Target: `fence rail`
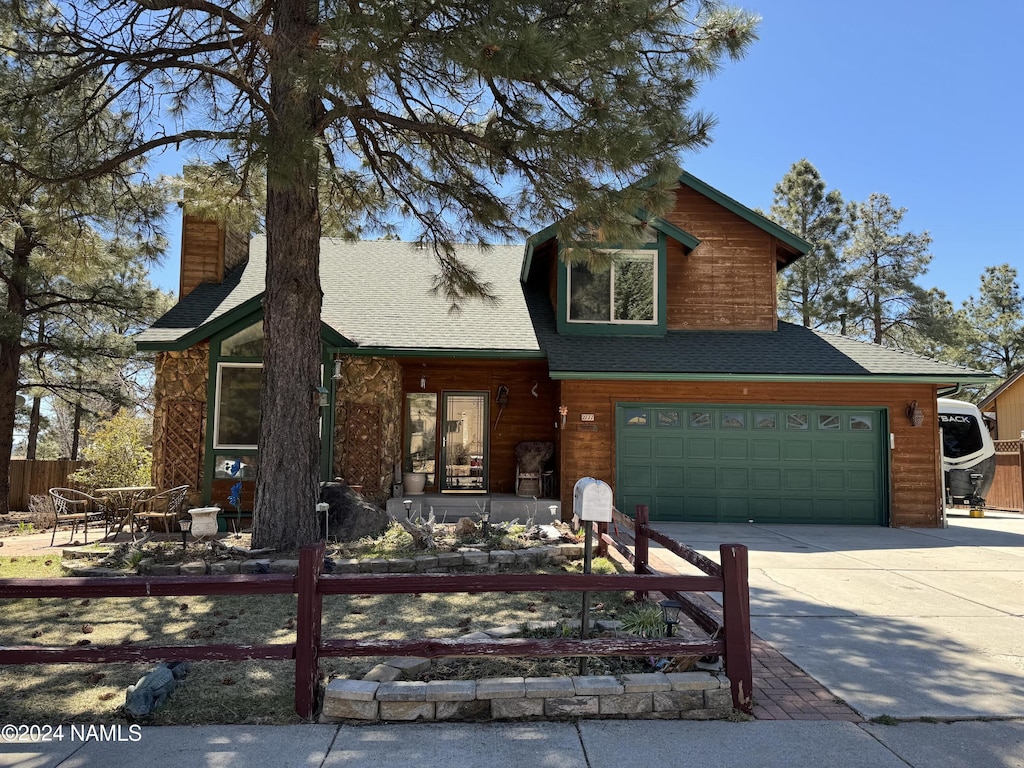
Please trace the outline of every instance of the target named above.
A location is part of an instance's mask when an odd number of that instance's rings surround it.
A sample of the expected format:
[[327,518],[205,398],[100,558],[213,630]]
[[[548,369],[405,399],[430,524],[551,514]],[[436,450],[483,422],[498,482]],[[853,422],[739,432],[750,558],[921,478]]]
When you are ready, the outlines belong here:
[[58,460],[28,460],[16,459],[11,461],[9,473],[10,487],[8,499],[9,509],[17,511],[24,511],[28,509],[29,498],[34,495],[45,495],[51,487],[63,487],[68,485],[67,477],[87,463],[82,461]]
[[[297,594],[296,642],[292,644],[248,645],[187,645],[56,647],[22,646],[0,648],[0,664],[146,662],[174,659],[207,660],[271,659],[295,661],[295,711],[307,720],[314,716],[317,689],[320,684],[319,657],[339,656],[495,657],[500,656],[547,657],[630,655],[637,656],[724,655],[727,675],[750,668],[749,615],[745,546],[722,545],[723,567],[719,576],[665,576],[650,571],[633,575],[438,574],[383,575],[323,575],[325,543],[317,543],[301,549],[298,575],[234,575],[195,577],[134,577],[114,579],[93,577],[49,579],[0,579],[0,598],[237,595]],[[448,639],[378,640],[322,639],[322,602],[325,595],[553,591],[615,591],[620,590],[648,591],[676,595],[690,591],[722,591],[727,619],[738,629],[696,644],[679,638],[624,638],[581,640],[508,639],[483,641]],[[734,680],[733,700],[736,707],[750,712],[749,673],[738,689],[747,695],[737,698],[737,684]],[[747,661],[735,657],[744,647],[734,636],[745,626]],[[743,550],[742,558],[726,554]]]

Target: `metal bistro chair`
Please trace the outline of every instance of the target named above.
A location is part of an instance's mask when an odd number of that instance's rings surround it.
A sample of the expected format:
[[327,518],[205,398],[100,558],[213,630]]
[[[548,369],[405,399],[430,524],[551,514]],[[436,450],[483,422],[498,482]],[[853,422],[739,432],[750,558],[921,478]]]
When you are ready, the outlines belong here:
[[169,489],[156,494],[140,503],[140,507],[134,516],[136,521],[146,521],[150,531],[155,531],[154,523],[158,521],[162,524],[163,532],[176,533],[177,521],[185,516],[186,508],[186,499],[190,486],[186,484]]
[[71,540],[73,542],[79,523],[83,524],[85,543],[88,544],[88,525],[90,521],[104,521],[104,535],[107,531],[107,516],[105,506],[102,501],[84,492],[75,489],[65,488],[51,488],[49,492],[55,514],[54,530],[50,540],[53,547],[57,529],[62,522],[68,522],[72,523]]

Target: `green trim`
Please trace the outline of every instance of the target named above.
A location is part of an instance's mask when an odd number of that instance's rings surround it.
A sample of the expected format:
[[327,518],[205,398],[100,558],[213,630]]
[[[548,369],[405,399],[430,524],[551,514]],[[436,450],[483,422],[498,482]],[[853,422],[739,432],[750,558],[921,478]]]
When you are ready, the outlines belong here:
[[[257,316],[262,319],[262,302],[263,292],[249,299],[214,319],[186,332],[176,339],[167,341],[151,341],[135,342],[138,351],[182,351],[200,342],[219,334],[226,328],[239,323],[246,325],[248,318]],[[355,346],[355,343],[347,338],[331,326],[321,320],[321,339],[332,346],[341,348]]]
[[547,356],[541,349],[531,350],[469,349],[396,348],[382,347],[345,347],[343,348],[330,348],[329,352],[357,356],[408,357],[470,359],[543,359]]
[[527,238],[520,278],[521,283],[526,283],[528,279],[534,251],[537,246],[556,236],[557,230],[557,224],[552,224],[542,230],[532,235]]
[[647,221],[652,228],[661,233],[678,242],[690,250],[695,249],[702,242],[696,237],[677,226],[671,222],[657,216],[653,216],[648,212],[639,208],[635,215],[638,220]]
[[827,383],[840,382],[875,383],[879,382],[935,384],[953,381],[983,381],[990,377],[965,375],[944,377],[930,374],[912,375],[908,374],[846,375],[814,374],[748,374],[668,372],[613,372],[607,371],[589,372],[550,370],[549,377],[554,380],[602,380],[645,381],[716,381],[721,382],[744,381],[771,382],[804,382]]
[[556,325],[559,335],[615,336],[664,336],[667,329],[667,242],[665,233],[659,232],[657,242],[647,243],[632,250],[652,250],[657,252],[656,275],[657,273],[656,322],[651,324],[608,322],[587,323],[583,322],[569,322],[568,317],[568,278],[569,266],[559,253],[557,278],[558,282],[557,289]]
[[193,346],[198,343],[219,334],[225,329],[259,312],[262,318],[262,293],[247,300],[212,320],[202,324],[174,340],[163,342],[140,342],[135,345],[141,351],[181,351]]
[[321,449],[320,453],[321,481],[328,481],[332,479],[333,471],[334,436],[337,390],[336,383],[333,378],[334,366],[334,356],[324,344],[322,348],[322,360],[323,380],[322,385],[329,393],[329,402],[321,416]]
[[810,243],[797,236],[765,217],[740,203],[687,172],[683,171],[678,178],[679,182],[707,197],[752,224],[767,232],[798,252],[802,255],[808,253],[812,247]]

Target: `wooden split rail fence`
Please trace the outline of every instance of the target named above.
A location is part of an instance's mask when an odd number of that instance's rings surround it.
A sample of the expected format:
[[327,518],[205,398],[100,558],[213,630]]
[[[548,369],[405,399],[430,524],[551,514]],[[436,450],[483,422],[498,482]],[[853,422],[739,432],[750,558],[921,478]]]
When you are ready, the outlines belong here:
[[[310,719],[315,715],[320,657],[416,656],[423,657],[515,657],[724,655],[728,676],[750,669],[749,600],[747,591],[746,550],[742,545],[722,545],[723,565],[716,576],[668,576],[639,571],[634,575],[587,575],[485,574],[332,575],[323,573],[325,546],[322,542],[302,548],[297,575],[258,574],[191,577],[158,577],[23,579],[0,579],[0,598],[73,598],[297,594],[296,642],[261,645],[182,645],[42,647],[36,646],[0,647],[0,664],[151,662],[186,660],[292,660],[295,665],[295,710],[301,718]],[[322,639],[322,603],[325,595],[351,595],[436,593],[620,591],[655,592],[676,596],[689,592],[723,592],[728,631],[701,642],[687,642],[685,638],[513,639],[478,641],[447,639],[376,640]],[[733,680],[734,707],[750,712],[749,671],[738,687]]]

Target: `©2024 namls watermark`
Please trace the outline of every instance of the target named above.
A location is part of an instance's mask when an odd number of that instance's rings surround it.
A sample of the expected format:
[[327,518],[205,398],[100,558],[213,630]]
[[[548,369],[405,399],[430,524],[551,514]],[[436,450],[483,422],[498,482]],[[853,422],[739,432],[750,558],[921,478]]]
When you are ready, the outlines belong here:
[[0,725],[0,744],[8,743],[71,742],[84,742],[89,741],[135,743],[142,740],[142,726],[135,724],[130,725],[114,724],[58,724],[54,725],[44,724],[9,724]]

